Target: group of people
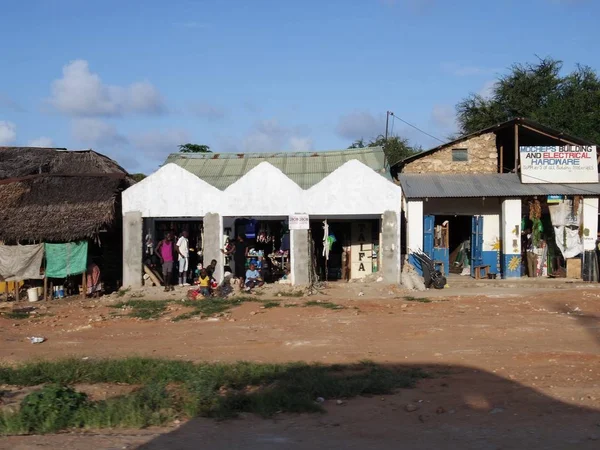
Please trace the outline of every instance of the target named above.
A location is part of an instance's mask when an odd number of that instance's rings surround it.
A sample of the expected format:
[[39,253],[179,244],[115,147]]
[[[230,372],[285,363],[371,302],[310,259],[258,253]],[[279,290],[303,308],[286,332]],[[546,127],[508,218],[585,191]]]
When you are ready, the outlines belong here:
[[[172,232],[167,232],[164,239],[159,242],[156,248],[156,254],[161,264],[165,292],[174,290],[173,278],[176,268],[178,273],[178,284],[182,287],[191,285],[188,281],[189,259],[190,253],[188,232],[184,230],[176,241]],[[243,236],[241,234],[235,242],[231,241],[227,243],[223,253],[228,256],[233,256],[235,276],[239,281],[240,287],[248,290],[264,285],[263,277],[255,264],[250,264],[246,270],[246,259],[248,252],[248,247]],[[209,265],[205,267],[199,265],[197,273],[198,277],[197,281],[200,293],[205,297],[212,295],[218,284],[214,276],[217,265],[217,261],[213,259]],[[230,267],[225,267],[226,272],[231,272]]]
[[235,276],[239,281],[240,288],[249,291],[253,288],[264,285],[264,281],[262,276],[256,265],[251,263],[246,270],[246,262],[249,248],[245,240],[244,236],[239,234],[236,241],[228,240],[222,252],[227,256],[232,256],[234,264],[234,272]]

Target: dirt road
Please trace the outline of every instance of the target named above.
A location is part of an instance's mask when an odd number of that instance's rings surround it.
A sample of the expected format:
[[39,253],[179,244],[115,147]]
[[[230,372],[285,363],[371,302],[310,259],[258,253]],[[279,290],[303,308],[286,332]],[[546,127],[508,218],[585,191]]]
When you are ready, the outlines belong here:
[[[37,319],[15,320],[0,318],[0,359],[5,363],[18,363],[34,358],[147,356],[216,361],[314,361],[326,364],[368,359],[385,364],[423,367],[435,377],[421,381],[417,388],[382,398],[351,399],[341,405],[327,400],[325,415],[289,416],[266,420],[249,417],[240,420],[221,422],[199,419],[165,429],[2,438],[0,448],[131,448],[145,442],[144,448],[158,449],[227,448],[301,448],[464,448],[468,449],[549,448],[600,448],[600,291],[579,289],[543,292],[536,295],[528,292],[454,297],[436,297],[428,304],[386,291],[379,300],[334,294],[334,302],[346,308],[338,310],[302,306],[307,299],[276,299],[299,306],[262,309],[258,303],[246,303],[217,320],[195,319],[172,323],[171,318],[187,310],[176,303],[169,305],[167,314],[154,322],[116,316],[108,301],[61,301],[37,310],[43,315]],[[48,339],[43,344],[31,345],[25,337],[39,335]],[[418,411],[406,412],[408,402],[417,405]]]

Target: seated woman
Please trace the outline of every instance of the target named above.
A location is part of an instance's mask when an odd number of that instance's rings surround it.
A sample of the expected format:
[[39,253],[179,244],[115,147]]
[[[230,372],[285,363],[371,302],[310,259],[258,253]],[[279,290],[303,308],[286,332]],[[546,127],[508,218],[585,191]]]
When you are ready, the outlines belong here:
[[245,286],[247,291],[255,287],[260,287],[265,284],[259,272],[254,264],[250,264],[250,266],[245,275]]
[[94,262],[90,262],[87,267],[86,275],[87,281],[87,295],[96,297],[100,294],[101,290],[101,286],[100,277],[101,274],[100,269]]

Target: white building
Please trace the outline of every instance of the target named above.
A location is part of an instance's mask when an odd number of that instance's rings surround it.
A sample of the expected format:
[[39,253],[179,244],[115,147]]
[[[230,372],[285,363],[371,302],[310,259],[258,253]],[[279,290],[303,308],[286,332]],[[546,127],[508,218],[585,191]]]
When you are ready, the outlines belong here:
[[[258,247],[260,241],[274,257],[289,258],[289,274],[292,284],[303,285],[310,283],[313,272],[325,280],[359,278],[378,271],[388,283],[400,283],[400,232],[401,188],[391,181],[382,148],[366,148],[340,151],[266,154],[191,154],[179,153],[169,156],[165,165],[145,179],[123,192],[124,238],[124,287],[141,285],[144,253],[142,242],[147,238],[156,244],[171,227],[176,231],[189,230],[192,249],[203,251],[204,262],[217,259],[217,276],[221,277],[226,262],[222,250],[226,236],[232,238],[243,232]],[[289,252],[279,251],[275,247],[287,248],[286,232],[289,216],[308,215],[307,229],[289,229]],[[335,239],[327,259],[323,255],[324,225]]]

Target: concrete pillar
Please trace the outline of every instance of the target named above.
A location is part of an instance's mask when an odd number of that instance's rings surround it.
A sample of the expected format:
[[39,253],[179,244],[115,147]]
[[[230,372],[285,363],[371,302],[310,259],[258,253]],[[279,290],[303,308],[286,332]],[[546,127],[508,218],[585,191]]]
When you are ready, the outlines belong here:
[[423,250],[423,201],[419,200],[413,201],[412,200],[407,202],[406,216],[407,224],[406,237],[407,235],[407,254],[419,250]]
[[394,211],[385,211],[383,215],[380,249],[381,255],[381,274],[385,283],[394,284],[398,284],[400,280],[401,250],[400,241],[400,220],[399,213]]
[[204,254],[204,265],[207,266],[214,258],[217,262],[217,267],[215,273],[215,277],[218,281],[222,281],[224,270],[224,255],[221,251],[222,247],[223,231],[223,221],[221,216],[216,213],[209,213],[204,216],[203,224],[204,230],[204,240],[203,244]]
[[521,277],[521,267],[522,263],[521,258],[521,226],[522,204],[521,199],[505,199],[502,203],[502,266],[503,278],[512,278]]
[[142,284],[143,260],[143,221],[141,212],[126,212],[123,217],[123,288],[139,288]]
[[595,249],[595,245],[598,229],[598,211],[599,201],[597,197],[591,198],[583,198],[583,243],[584,251],[593,250]]
[[310,256],[308,236],[308,230],[290,230],[290,242],[291,274],[290,274],[292,285],[297,286],[305,286],[309,284],[310,280],[309,274],[310,266]]

